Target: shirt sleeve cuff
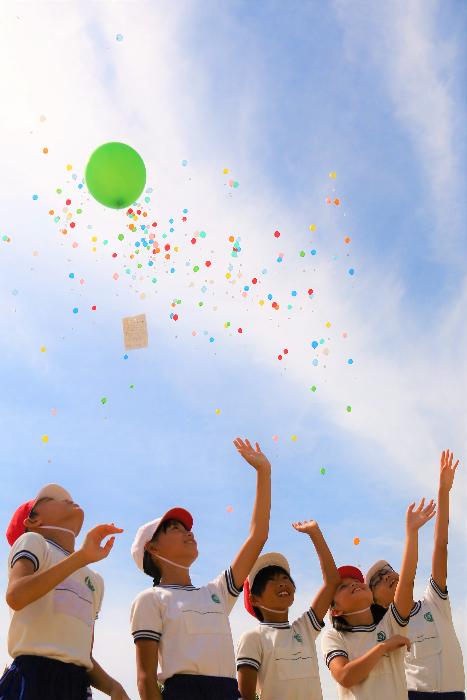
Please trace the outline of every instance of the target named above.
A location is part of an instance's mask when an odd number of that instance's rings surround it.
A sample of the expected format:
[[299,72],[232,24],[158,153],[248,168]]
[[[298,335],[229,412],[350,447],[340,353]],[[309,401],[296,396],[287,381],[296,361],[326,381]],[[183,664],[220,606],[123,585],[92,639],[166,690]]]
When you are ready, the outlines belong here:
[[430,584],[434,592],[443,600],[447,600],[448,596],[448,593],[447,586],[444,591],[439,587],[431,575],[430,580]]
[[348,659],[348,655],[346,651],[339,649],[338,649],[328,652],[325,658],[325,662],[328,667],[330,663],[334,658],[339,657],[343,657],[347,659]]
[[27,550],[21,550],[15,554],[12,559],[11,563],[11,567],[13,567],[15,563],[19,560],[24,558],[29,560],[33,562],[34,568],[35,573],[39,568],[39,560],[37,556],[33,553]]
[[256,670],[258,671],[260,667],[260,663],[256,660],[252,658],[248,657],[239,657],[237,660],[237,670],[242,666],[248,666],[252,667]]
[[321,631],[321,630],[325,625],[324,621],[320,620],[319,620],[314,611],[312,607],[307,611],[307,615],[313,627],[316,631]]
[[133,638],[135,643],[140,640],[144,639],[153,641],[160,642],[162,634],[153,630],[141,629],[143,630],[137,630],[132,633]]
[[407,618],[402,617],[397,610],[393,602],[390,607],[391,613],[399,626],[404,627],[408,625],[409,621],[409,617]]
[[230,566],[225,572],[226,583],[229,594],[235,597],[237,597],[241,594],[243,590],[243,585],[241,588],[237,588],[234,581],[232,569]]

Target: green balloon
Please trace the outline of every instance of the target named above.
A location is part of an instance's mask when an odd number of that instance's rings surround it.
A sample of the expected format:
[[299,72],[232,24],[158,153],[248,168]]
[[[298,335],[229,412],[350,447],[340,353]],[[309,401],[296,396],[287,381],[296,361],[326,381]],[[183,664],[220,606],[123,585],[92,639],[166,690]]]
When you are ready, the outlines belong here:
[[127,207],[133,203],[142,194],[146,181],[146,169],[142,157],[131,147],[121,142],[109,142],[98,147],[92,154],[86,167],[85,176],[86,183],[90,193],[98,202],[110,208],[119,209]]

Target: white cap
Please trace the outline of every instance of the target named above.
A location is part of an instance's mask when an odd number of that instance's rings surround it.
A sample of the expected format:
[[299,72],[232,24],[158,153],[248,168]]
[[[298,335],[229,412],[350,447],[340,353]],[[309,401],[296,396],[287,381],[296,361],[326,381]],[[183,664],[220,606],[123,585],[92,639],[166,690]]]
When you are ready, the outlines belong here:
[[370,567],[366,574],[365,578],[365,582],[368,586],[372,578],[378,571],[388,566],[392,569],[393,567],[385,560],[379,560]]
[[255,578],[260,571],[265,568],[271,566],[277,566],[283,569],[290,575],[290,568],[287,560],[281,553],[272,552],[260,556],[256,561],[248,577],[248,584],[251,591]]
[[179,521],[191,532],[193,524],[193,519],[190,513],[186,510],[179,507],[175,507],[166,512],[164,515],[141,526],[137,532],[131,548],[131,554],[138,568],[144,572],[143,565],[145,546],[153,537],[156,531],[163,522],[171,519]]
[[35,499],[35,503],[44,498],[49,498],[54,500],[63,501],[67,500],[69,501],[73,501],[72,497],[68,491],[60,485],[56,484],[48,484],[41,488]]

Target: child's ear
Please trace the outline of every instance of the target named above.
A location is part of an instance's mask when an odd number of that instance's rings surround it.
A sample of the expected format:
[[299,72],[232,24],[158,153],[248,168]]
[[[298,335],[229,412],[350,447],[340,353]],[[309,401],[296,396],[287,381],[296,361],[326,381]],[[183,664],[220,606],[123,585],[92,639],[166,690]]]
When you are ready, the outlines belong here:
[[28,530],[33,530],[42,524],[42,521],[40,515],[36,515],[31,518],[31,516],[28,516],[23,522],[24,527]]
[[331,607],[329,611],[332,618],[333,617],[338,617],[343,615],[344,613],[344,611],[340,610],[337,608],[335,608]]

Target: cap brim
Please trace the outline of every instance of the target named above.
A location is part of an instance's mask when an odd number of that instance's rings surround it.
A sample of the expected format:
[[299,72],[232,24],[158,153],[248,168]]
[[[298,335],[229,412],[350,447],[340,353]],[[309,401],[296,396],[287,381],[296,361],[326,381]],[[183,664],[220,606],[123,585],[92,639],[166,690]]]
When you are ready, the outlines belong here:
[[363,573],[358,568],[350,565],[346,565],[338,568],[338,572],[341,579],[347,578],[351,578],[360,581],[361,583],[365,583]]
[[369,586],[369,582],[376,572],[383,568],[387,566],[391,567],[391,569],[393,568],[390,563],[385,560],[379,560],[373,564],[367,572],[365,577],[365,581]]
[[191,514],[186,510],[179,507],[175,507],[166,512],[162,517],[158,526],[158,528],[166,521],[171,519],[176,520],[180,522],[185,526],[188,531],[191,531],[193,526],[193,518]]

